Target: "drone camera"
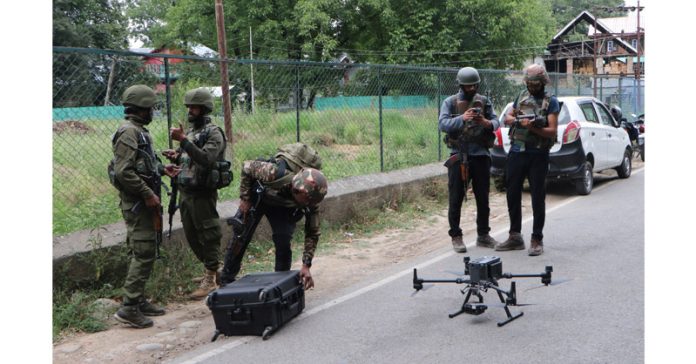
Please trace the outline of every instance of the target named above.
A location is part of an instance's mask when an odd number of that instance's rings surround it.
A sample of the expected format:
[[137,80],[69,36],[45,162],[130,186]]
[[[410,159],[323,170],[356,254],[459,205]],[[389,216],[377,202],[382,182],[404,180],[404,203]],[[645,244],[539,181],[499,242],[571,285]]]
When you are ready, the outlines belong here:
[[487,308],[487,305],[479,303],[465,303],[463,307],[463,311],[468,314],[475,315],[479,315],[485,312]]
[[491,256],[484,256],[470,261],[466,264],[466,268],[470,277],[472,282],[488,281],[501,278],[503,274],[502,269],[502,262],[499,257]]

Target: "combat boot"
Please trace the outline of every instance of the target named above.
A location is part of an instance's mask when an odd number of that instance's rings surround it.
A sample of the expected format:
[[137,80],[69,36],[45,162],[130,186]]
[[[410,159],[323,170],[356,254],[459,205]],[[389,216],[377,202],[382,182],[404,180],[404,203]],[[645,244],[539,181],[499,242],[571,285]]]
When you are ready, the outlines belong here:
[[153,321],[144,315],[139,309],[139,305],[122,305],[118,311],[114,314],[114,318],[118,321],[129,325],[135,328],[145,328],[153,326]]
[[160,316],[166,314],[165,309],[146,300],[146,299],[142,298],[138,306],[141,313],[146,316]]
[[203,279],[200,283],[198,289],[193,292],[189,295],[189,298],[195,300],[199,300],[204,298],[211,292],[217,288],[217,282],[219,282],[219,272],[210,270],[206,270],[206,273]]
[[525,249],[525,244],[522,235],[519,233],[510,233],[508,239],[501,243],[496,244],[494,248],[497,251],[520,250]]
[[493,249],[500,242],[498,242],[492,237],[488,234],[484,234],[486,235],[479,235],[477,238],[476,245],[480,247],[490,248]]
[[452,243],[454,251],[458,253],[463,253],[467,251],[467,249],[463,242],[463,240],[462,236],[454,236],[456,237],[452,237]]
[[537,256],[542,254],[543,252],[543,241],[532,237],[531,240],[530,247],[528,250],[528,255],[531,256]]

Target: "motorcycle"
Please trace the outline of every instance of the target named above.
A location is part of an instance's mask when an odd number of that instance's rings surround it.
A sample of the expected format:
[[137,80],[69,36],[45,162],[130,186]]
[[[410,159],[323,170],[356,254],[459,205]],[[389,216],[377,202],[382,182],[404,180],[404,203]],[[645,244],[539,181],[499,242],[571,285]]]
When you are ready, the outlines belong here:
[[638,154],[642,162],[645,158],[645,143],[644,134],[645,130],[644,119],[644,114],[637,116],[635,114],[631,114],[634,119],[635,119],[632,123],[626,122],[626,129],[629,134],[633,147],[634,151],[634,155]]

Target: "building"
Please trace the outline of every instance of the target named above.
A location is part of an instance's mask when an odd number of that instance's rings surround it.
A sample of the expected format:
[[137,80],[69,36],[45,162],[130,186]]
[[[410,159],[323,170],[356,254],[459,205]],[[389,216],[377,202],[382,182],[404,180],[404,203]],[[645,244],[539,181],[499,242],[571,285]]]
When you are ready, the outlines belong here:
[[627,75],[644,74],[644,42],[645,28],[644,11],[629,11],[626,16],[609,18],[597,18],[588,11],[583,11],[557,33],[547,47],[548,52],[543,57],[547,71],[572,74],[588,74]]

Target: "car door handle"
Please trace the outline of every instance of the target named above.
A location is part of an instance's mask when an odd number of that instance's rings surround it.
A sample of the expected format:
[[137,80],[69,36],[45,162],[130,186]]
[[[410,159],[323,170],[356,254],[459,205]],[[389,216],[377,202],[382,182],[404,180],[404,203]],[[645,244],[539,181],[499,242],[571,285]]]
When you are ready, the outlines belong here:
[[591,136],[595,136],[595,132],[591,132]]
[[608,137],[612,137],[612,134],[610,133],[608,133]]

